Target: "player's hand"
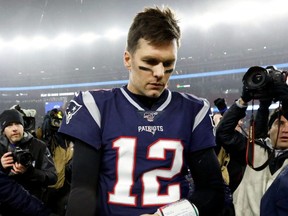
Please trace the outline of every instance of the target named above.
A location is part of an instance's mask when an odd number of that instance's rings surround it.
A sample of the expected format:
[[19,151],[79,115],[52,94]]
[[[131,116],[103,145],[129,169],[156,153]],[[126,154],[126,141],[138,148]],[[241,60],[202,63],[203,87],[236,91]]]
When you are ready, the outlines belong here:
[[12,152],[6,152],[1,158],[1,163],[3,168],[5,169],[13,166],[14,161],[12,156]]

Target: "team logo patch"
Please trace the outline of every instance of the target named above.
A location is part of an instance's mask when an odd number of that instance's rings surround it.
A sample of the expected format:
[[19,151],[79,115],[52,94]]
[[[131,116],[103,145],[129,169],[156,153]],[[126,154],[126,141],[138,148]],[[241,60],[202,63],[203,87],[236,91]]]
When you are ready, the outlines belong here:
[[156,115],[158,115],[158,112],[154,111],[147,111],[145,112],[144,113],[144,118],[148,120],[146,121],[153,122]]
[[83,105],[79,105],[76,101],[72,100],[71,100],[65,112],[66,112],[66,124],[68,124],[72,118],[73,116],[74,115],[79,111],[82,106]]

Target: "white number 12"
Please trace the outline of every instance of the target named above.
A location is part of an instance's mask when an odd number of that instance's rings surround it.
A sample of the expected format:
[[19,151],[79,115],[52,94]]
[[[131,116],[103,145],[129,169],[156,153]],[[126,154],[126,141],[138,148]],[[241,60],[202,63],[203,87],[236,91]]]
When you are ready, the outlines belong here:
[[[166,155],[167,151],[172,151],[174,153],[170,168],[159,168],[145,172],[141,177],[142,183],[142,205],[157,205],[166,204],[180,199],[180,183],[171,183],[167,188],[167,193],[163,194],[159,194],[160,188],[160,184],[158,178],[169,180],[180,173],[183,165],[183,146],[179,140],[170,140],[163,139],[151,144],[147,149],[147,153],[146,158],[150,160],[166,160]],[[108,202],[116,204],[125,205],[136,206],[136,195],[132,195],[132,190],[134,183],[134,175],[136,155],[137,138],[131,137],[121,137],[113,143],[113,148],[117,149],[116,170],[117,179],[114,187],[114,191],[109,194]]]

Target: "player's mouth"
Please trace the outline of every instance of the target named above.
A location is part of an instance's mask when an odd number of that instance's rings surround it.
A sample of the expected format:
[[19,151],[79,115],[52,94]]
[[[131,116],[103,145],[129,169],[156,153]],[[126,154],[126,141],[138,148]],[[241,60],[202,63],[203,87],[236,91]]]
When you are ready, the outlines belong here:
[[162,88],[165,86],[163,84],[159,83],[149,83],[149,87],[150,85],[151,87],[157,89]]

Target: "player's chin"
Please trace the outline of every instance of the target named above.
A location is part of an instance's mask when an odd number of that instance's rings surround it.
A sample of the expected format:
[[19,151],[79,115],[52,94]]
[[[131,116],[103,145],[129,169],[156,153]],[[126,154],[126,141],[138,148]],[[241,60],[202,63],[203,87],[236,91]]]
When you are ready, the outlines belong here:
[[152,90],[148,90],[146,93],[146,96],[152,98],[157,98],[162,94],[163,90],[162,89],[160,90],[161,89],[155,90],[156,89]]

